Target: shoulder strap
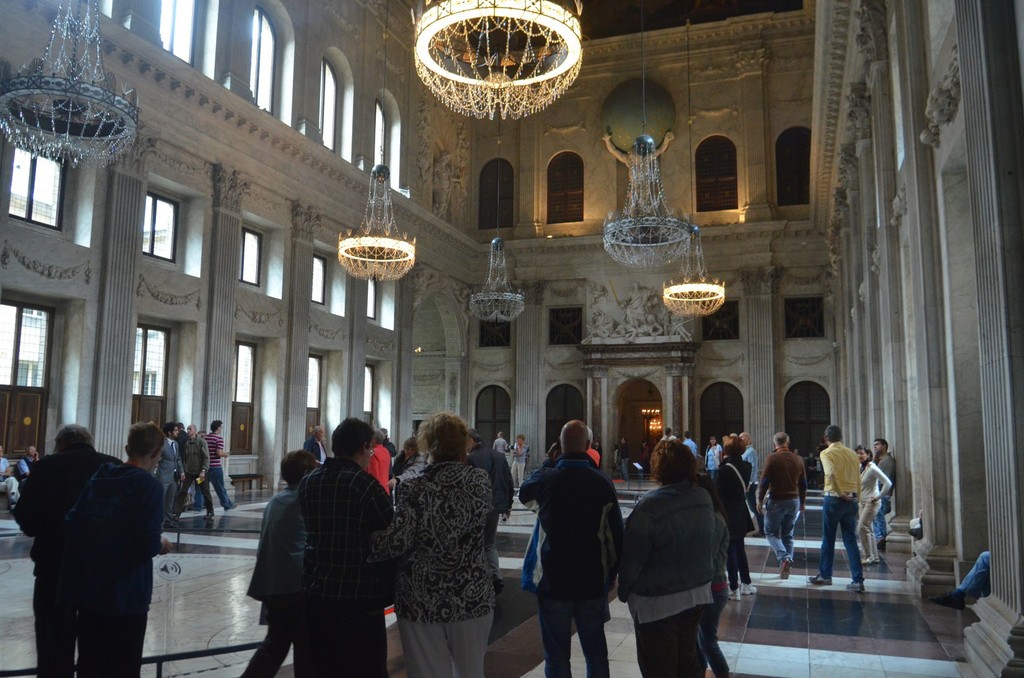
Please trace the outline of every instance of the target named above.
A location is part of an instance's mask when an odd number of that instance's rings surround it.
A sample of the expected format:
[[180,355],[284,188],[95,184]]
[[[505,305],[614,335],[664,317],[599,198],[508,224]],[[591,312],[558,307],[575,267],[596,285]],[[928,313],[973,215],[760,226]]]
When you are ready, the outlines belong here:
[[743,481],[742,476],[734,464],[726,464],[735,473],[737,477],[740,481],[743,488],[745,494],[748,490],[748,486],[747,483]]

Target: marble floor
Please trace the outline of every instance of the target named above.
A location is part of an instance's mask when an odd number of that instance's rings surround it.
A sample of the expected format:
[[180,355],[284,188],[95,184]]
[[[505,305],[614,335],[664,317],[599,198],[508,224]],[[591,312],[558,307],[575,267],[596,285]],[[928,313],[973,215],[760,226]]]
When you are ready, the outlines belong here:
[[[797,559],[790,579],[780,581],[776,563],[763,538],[747,538],[747,553],[757,593],[726,605],[718,633],[733,676],[842,677],[863,675],[866,670],[877,676],[974,676],[963,660],[963,628],[977,620],[970,611],[956,612],[907,595],[902,584],[904,555],[887,553],[882,564],[865,567],[867,593],[859,595],[845,591],[848,569],[841,543],[837,545],[834,584],[828,587],[809,587],[803,575],[816,573],[820,547],[820,502],[813,502],[798,524]],[[225,513],[219,508],[212,528],[207,529],[201,516],[185,518],[183,531],[166,535],[176,545],[172,553],[155,560],[154,596],[144,649],[147,657],[259,642],[266,630],[258,625],[259,604],[245,595],[253,565],[262,511],[270,493],[239,495],[239,508]],[[543,677],[543,658],[534,597],[518,588],[518,573],[534,517],[518,503],[509,522],[500,526],[497,540],[506,586],[498,601],[486,666],[487,678]],[[31,603],[32,571],[28,553],[32,540],[18,533],[17,525],[5,511],[0,511],[0,590],[4,591],[0,627],[4,660],[0,672],[31,668],[35,662]],[[631,621],[625,605],[613,600],[610,621],[606,626],[612,677],[621,678],[640,676]],[[241,675],[252,650],[164,663],[163,675],[229,678]],[[388,616],[390,675],[406,676],[394,614]],[[579,645],[574,641],[574,673],[586,675]],[[627,516],[635,499],[623,492],[620,503]],[[142,675],[156,676],[156,666],[147,664]],[[292,676],[291,666],[286,664],[279,675]]]

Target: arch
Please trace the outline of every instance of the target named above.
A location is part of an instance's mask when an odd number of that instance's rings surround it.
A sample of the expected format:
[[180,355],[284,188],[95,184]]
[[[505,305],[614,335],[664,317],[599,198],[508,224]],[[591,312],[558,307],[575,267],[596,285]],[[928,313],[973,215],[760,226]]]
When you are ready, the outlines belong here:
[[[382,90],[375,99],[374,126],[374,147],[371,152],[376,164],[382,162],[390,169],[391,185],[396,190],[399,186],[401,147],[401,117],[399,107],[395,98],[388,90]],[[381,135],[384,135],[386,157],[381,158]]]
[[784,400],[784,409],[785,431],[790,435],[790,448],[806,454],[816,450],[824,430],[831,420],[831,404],[827,390],[816,382],[805,380],[793,384],[786,392]]
[[585,402],[582,392],[573,385],[564,383],[556,385],[549,390],[546,397],[545,416],[545,437],[543,441],[538,441],[538,450],[542,454],[552,442],[558,439],[562,428],[567,421],[574,419],[586,420],[585,411]]
[[496,224],[502,228],[511,228],[514,223],[514,171],[511,163],[502,158],[495,158],[484,165],[479,178],[479,195],[478,229],[483,230],[494,228]]
[[737,154],[735,145],[728,137],[717,135],[706,138],[700,143],[695,152],[694,164],[695,168],[696,194],[697,212],[737,209],[738,204]]
[[336,47],[331,47],[326,50],[324,58],[334,70],[337,87],[337,96],[336,143],[335,150],[346,161],[352,162],[353,130],[354,104],[354,77],[350,63],[342,51]]
[[510,431],[511,421],[511,400],[508,390],[499,384],[484,386],[478,393],[475,399],[474,416],[475,426],[485,445],[491,445],[499,431],[506,433],[506,439],[511,440],[513,436]]
[[547,168],[547,223],[552,224],[583,221],[584,215],[584,163],[580,156],[570,151],[564,151],[555,155],[550,161]]
[[616,388],[611,398],[613,409],[612,417],[610,421],[609,440],[617,441],[622,437],[626,437],[632,461],[639,461],[642,444],[646,441],[652,449],[663,433],[663,421],[664,403],[661,391],[654,382],[642,377],[633,377],[625,380]]
[[725,434],[742,432],[744,425],[744,407],[743,396],[740,390],[734,385],[724,381],[719,381],[708,385],[703,391],[700,398],[700,427],[698,443],[705,446],[707,439],[711,436],[716,436],[720,441]]
[[810,166],[810,154],[811,132],[807,127],[790,127],[783,131],[776,140],[775,149],[777,206],[809,204]]
[[250,66],[250,86],[258,106],[261,97],[266,104],[267,100],[256,93],[267,83],[256,80],[262,76],[256,71],[262,67],[257,58],[257,53],[261,48],[257,36],[258,21],[262,15],[268,20],[273,36],[272,67],[270,77],[270,92],[268,112],[287,124],[291,125],[294,76],[295,35],[293,25],[287,10],[279,0],[260,0],[255,7],[253,17],[253,27],[252,62]]

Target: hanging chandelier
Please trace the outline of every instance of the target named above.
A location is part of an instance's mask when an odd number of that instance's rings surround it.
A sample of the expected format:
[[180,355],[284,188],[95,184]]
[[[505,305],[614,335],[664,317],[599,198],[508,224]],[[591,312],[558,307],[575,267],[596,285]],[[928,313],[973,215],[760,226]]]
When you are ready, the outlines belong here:
[[542,110],[563,94],[575,80],[580,70],[582,49],[578,1],[576,14],[556,0],[419,0],[413,12],[415,35],[414,57],[417,74],[427,87],[447,106],[458,113],[479,118],[495,116],[516,119]]
[[139,114],[134,90],[125,90],[123,96],[114,92],[114,80],[103,68],[98,0],[60,0],[49,42],[42,58],[34,60],[17,73],[0,72],[0,129],[13,145],[32,154],[58,161],[67,160],[75,164],[106,165],[130,148],[137,135]]
[[[723,305],[725,298],[725,285],[717,279],[708,277],[704,260],[700,229],[687,217],[692,234],[691,238],[692,242],[686,257],[681,279],[668,281],[663,288],[663,302],[672,315],[691,317],[707,316],[717,311]],[[690,44],[689,39],[690,23],[688,19],[686,35],[687,69],[688,158],[690,159],[692,172],[692,124],[690,88]],[[691,205],[694,204],[693,187],[694,183],[691,177]]]

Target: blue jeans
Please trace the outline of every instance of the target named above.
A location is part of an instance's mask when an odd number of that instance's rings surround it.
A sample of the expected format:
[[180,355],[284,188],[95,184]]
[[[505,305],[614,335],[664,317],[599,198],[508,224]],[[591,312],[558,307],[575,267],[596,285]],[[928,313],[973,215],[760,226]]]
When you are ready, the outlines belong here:
[[884,538],[887,534],[887,528],[885,516],[888,512],[890,507],[891,497],[886,495],[881,498],[881,503],[877,514],[874,520],[873,525],[874,535],[876,540]]
[[603,625],[609,619],[609,609],[606,597],[579,601],[561,601],[538,595],[539,622],[544,649],[546,678],[571,678],[570,654],[571,650],[571,624],[575,622],[578,636],[586,661],[588,678],[609,678],[609,670],[607,646]]
[[836,529],[841,529],[843,542],[850,565],[851,574],[853,582],[863,582],[863,572],[856,529],[859,511],[858,501],[844,501],[838,497],[824,496],[823,501],[822,515],[823,531],[819,575],[824,578],[832,578],[835,545]]
[[721,676],[729,674],[729,666],[720,648],[717,633],[720,617],[728,601],[728,590],[724,589],[720,591],[712,591],[713,602],[702,609],[698,630],[698,653],[702,668],[706,668],[709,664],[715,676]]
[[793,539],[795,526],[799,510],[799,498],[780,500],[769,500],[766,504],[764,518],[764,529],[767,541],[780,563],[785,560],[793,561],[794,555]]
[[[207,473],[207,480],[217,495],[223,508],[226,509],[233,506],[225,490],[224,482],[223,467],[211,467]],[[202,512],[205,507],[205,503],[201,493],[197,493],[194,500],[195,510]]]
[[980,598],[989,596],[991,592],[990,583],[990,551],[985,551],[980,554],[975,564],[955,591],[962,595],[968,595],[974,598]]

